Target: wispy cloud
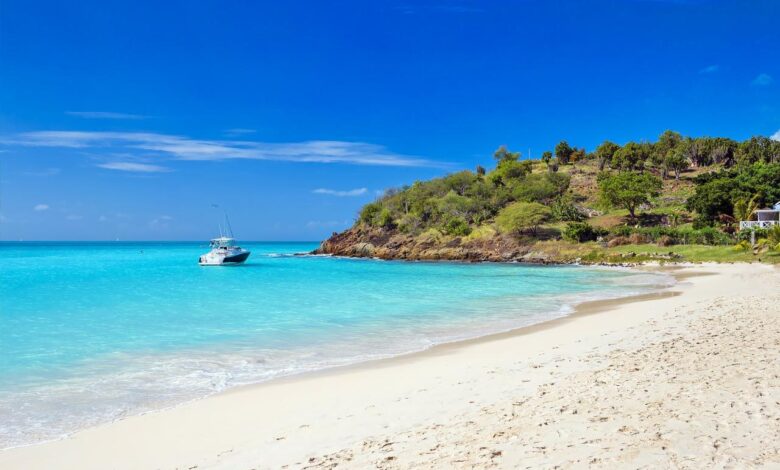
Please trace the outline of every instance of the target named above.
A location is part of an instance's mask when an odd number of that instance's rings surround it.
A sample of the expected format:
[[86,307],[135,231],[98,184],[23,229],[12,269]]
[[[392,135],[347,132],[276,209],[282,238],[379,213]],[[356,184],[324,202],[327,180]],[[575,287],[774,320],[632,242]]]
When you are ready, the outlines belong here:
[[776,141],[780,141],[780,130],[779,130],[771,136],[771,140],[772,139]]
[[244,128],[234,128],[230,129],[226,129],[223,134],[233,137],[237,136],[248,135],[256,133],[256,130],[252,129]]
[[33,210],[36,211],[40,212],[41,211],[45,211],[49,209],[50,207],[49,205],[40,203],[42,204],[38,204],[33,207]]
[[70,214],[66,216],[65,219],[71,221],[76,221],[84,219],[82,215],[74,214]]
[[712,74],[717,72],[720,70],[720,66],[716,64],[714,65],[710,65],[703,68],[699,70],[699,74]]
[[102,119],[125,120],[140,120],[148,118],[148,116],[134,114],[114,112],[92,111],[67,111],[66,114],[69,115],[86,119]]
[[108,162],[95,165],[101,168],[120,171],[131,172],[151,173],[168,172],[173,170],[162,166],[150,164],[131,162]]
[[770,75],[765,73],[761,73],[752,80],[752,85],[757,86],[767,86],[773,83],[774,79]]
[[62,171],[58,168],[49,167],[51,168],[46,168],[39,171],[29,171],[23,173],[26,175],[33,176],[46,177],[59,175],[58,174]]
[[319,188],[312,191],[313,193],[318,194],[330,195],[334,196],[343,197],[354,197],[363,195],[368,192],[368,188],[360,188],[349,190],[338,190],[322,188]]
[[137,132],[65,131],[38,131],[19,134],[0,140],[3,144],[42,147],[83,148],[118,150],[131,154],[138,151],[153,152],[165,157],[181,160],[211,161],[233,159],[247,159],[297,162],[340,163],[359,165],[400,166],[415,167],[439,167],[447,165],[419,157],[394,153],[380,145],[358,142],[318,140],[288,143],[275,143],[244,140],[206,140],[166,134]]

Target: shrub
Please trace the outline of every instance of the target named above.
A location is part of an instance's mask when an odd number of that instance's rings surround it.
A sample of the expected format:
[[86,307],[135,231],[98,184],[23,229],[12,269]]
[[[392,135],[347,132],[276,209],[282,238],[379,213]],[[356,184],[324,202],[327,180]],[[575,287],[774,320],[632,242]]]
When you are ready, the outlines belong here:
[[526,202],[535,202],[549,200],[561,194],[560,188],[553,179],[550,174],[531,174],[521,181],[514,187],[513,194],[516,200]]
[[671,237],[667,235],[663,235],[658,239],[657,244],[660,247],[666,247],[670,246],[674,244],[674,239]]
[[550,209],[544,205],[534,202],[516,202],[508,206],[501,210],[496,218],[496,224],[502,232],[518,234],[526,230],[530,230],[534,234],[539,224],[550,218]]
[[631,234],[628,238],[631,244],[643,244],[648,242],[648,237],[641,233],[636,232]]
[[627,237],[618,236],[613,238],[608,242],[607,246],[611,248],[612,247],[623,245],[627,245],[631,243],[630,242]]
[[603,235],[605,231],[602,229],[595,228],[589,224],[584,222],[569,222],[562,232],[564,238],[570,241],[579,242],[583,242],[596,240],[599,236]]
[[365,205],[361,210],[359,218],[360,222],[370,225],[375,225],[375,220],[382,210],[382,205],[376,202]]
[[761,228],[752,228],[754,229],[740,230],[737,234],[737,239],[741,241],[750,241],[752,238],[751,234],[755,232],[755,239],[757,240],[763,238],[767,238],[768,234],[768,230]]
[[394,224],[393,218],[391,213],[388,208],[383,208],[379,213],[377,217],[375,217],[375,225],[380,227],[387,228],[393,228]]
[[449,235],[457,236],[461,236],[468,235],[471,231],[470,227],[466,220],[461,217],[449,217],[444,223],[442,227],[443,232]]
[[573,204],[569,198],[561,197],[556,199],[551,206],[551,215],[554,220],[580,222],[585,220],[586,216]]

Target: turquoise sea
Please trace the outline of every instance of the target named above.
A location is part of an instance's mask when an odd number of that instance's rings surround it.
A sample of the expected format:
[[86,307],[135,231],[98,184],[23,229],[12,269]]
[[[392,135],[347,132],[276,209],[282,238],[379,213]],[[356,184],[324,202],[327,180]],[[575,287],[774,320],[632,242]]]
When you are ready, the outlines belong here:
[[282,376],[422,350],[436,344],[508,330],[568,314],[577,302],[637,294],[671,283],[668,277],[627,270],[569,266],[542,267],[511,264],[412,263],[299,255],[315,248],[315,243],[244,243],[253,253],[246,265],[234,267],[199,267],[197,257],[208,249],[204,243],[0,243],[0,449],[64,436],[83,427],[178,404],[239,385],[255,383]]

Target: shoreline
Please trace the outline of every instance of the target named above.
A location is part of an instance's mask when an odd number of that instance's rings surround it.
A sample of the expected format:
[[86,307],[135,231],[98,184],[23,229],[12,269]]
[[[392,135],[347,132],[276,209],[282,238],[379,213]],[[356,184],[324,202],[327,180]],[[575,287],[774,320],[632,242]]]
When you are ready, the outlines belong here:
[[[414,360],[418,355],[438,354],[447,349],[511,336],[517,334],[524,334],[524,330],[533,331],[543,327],[550,327],[580,313],[581,308],[597,308],[601,305],[618,305],[624,302],[639,301],[666,296],[665,292],[674,287],[676,280],[669,284],[660,279],[655,283],[639,284],[638,289],[649,292],[638,293],[616,292],[611,295],[593,300],[575,301],[568,299],[561,306],[561,311],[552,310],[548,312],[551,317],[527,324],[484,332],[473,331],[441,340],[419,349],[407,349],[399,352],[377,357],[359,357],[340,364],[328,365],[313,369],[302,369],[266,378],[253,382],[234,385],[204,394],[187,398],[182,401],[122,412],[120,416],[79,426],[58,436],[46,438],[37,441],[11,445],[7,447],[0,447],[0,453],[16,449],[43,445],[68,439],[75,435],[87,430],[119,422],[136,417],[165,412],[222,394],[226,394],[280,382],[292,382],[315,376],[322,376],[340,372],[364,368],[385,367],[385,362]],[[575,267],[587,269],[624,272],[636,275],[648,272],[672,277],[666,268],[649,270],[626,266],[603,266],[589,265],[494,262],[487,261],[486,264],[497,264],[520,265],[541,269],[548,267]],[[380,260],[403,263],[438,264],[442,263],[465,264],[474,264],[473,262],[441,260],[428,261]],[[370,262],[371,258],[345,258]],[[486,319],[482,324],[490,325],[490,321]],[[334,255],[312,255],[332,257]],[[585,295],[593,295],[589,291]]]
[[[468,356],[476,349],[493,349],[500,343],[517,343],[524,339],[534,340],[564,330],[576,330],[574,324],[595,319],[601,324],[607,313],[622,310],[640,309],[642,305],[681,302],[692,288],[691,281],[701,283],[702,279],[727,277],[729,270],[773,270],[762,265],[738,265],[730,268],[716,265],[685,266],[644,268],[650,271],[673,275],[678,280],[676,284],[656,292],[612,299],[586,301],[577,305],[572,313],[555,319],[498,333],[435,345],[425,350],[277,378],[266,382],[235,387],[210,396],[165,409],[128,417],[109,423],[88,428],[64,438],[0,451],[0,468],[12,468],[15,462],[30,468],[42,468],[45,461],[66,467],[100,468],[101,452],[84,455],[82,460],[47,460],[58,455],[68,454],[77,449],[92,448],[95,442],[118,434],[126,437],[150,431],[163,441],[172,437],[167,431],[175,427],[191,437],[187,442],[176,444],[190,450],[167,453],[165,448],[156,447],[156,451],[144,455],[141,466],[180,466],[190,462],[210,466],[231,465],[235,456],[242,455],[249,461],[261,448],[269,446],[268,437],[255,444],[242,447],[243,452],[231,451],[225,454],[207,456],[197,445],[187,446],[189,442],[208,441],[208,429],[197,432],[198,424],[203,425],[203,419],[224,428],[226,432],[246,430],[247,423],[234,414],[236,406],[245,406],[250,396],[253,403],[249,407],[262,415],[275,413],[255,402],[269,395],[278,398],[288,396],[285,389],[303,405],[307,405],[307,394],[301,390],[321,386],[340,388],[339,382],[362,381],[361,386],[370,392],[374,384],[365,382],[366,375],[381,378],[384,372],[395,373],[402,369],[428,369],[426,362],[447,363],[457,356]],[[294,446],[279,445],[287,449],[266,462],[282,462],[296,452]],[[333,448],[333,440],[326,436],[319,436],[319,445],[313,448],[322,451]],[[302,413],[301,420],[314,414],[329,414],[308,404],[307,413]],[[226,412],[229,407],[231,418],[226,421],[217,418],[220,409]],[[313,449],[310,444],[299,448],[299,453],[310,453]],[[351,396],[355,393],[347,385],[341,393]],[[129,448],[113,444],[114,451],[122,452]],[[293,437],[286,436],[269,443],[288,441]],[[164,422],[163,426],[155,428],[155,422]],[[131,462],[124,462],[129,467],[138,466]],[[199,415],[193,423],[192,419],[191,414]],[[180,427],[184,422],[190,422],[190,426]],[[231,420],[237,420],[234,426],[230,426]],[[534,355],[525,358],[531,361]],[[264,430],[266,436],[270,430]]]
[[[639,275],[644,271],[673,277],[674,283],[642,284],[640,288],[651,292],[623,294],[590,300],[566,302],[561,306],[572,311],[533,323],[485,333],[471,333],[459,338],[443,340],[420,349],[412,349],[381,357],[357,359],[344,364],[330,365],[315,369],[301,370],[264,379],[255,382],[236,385],[200,396],[193,397],[180,402],[144,410],[128,412],[117,418],[83,426],[59,436],[42,440],[0,448],[0,454],[17,449],[44,445],[68,439],[84,431],[114,424],[125,420],[157,413],[163,413],[217,396],[280,383],[291,383],[312,378],[344,373],[356,370],[387,367],[394,364],[417,360],[428,355],[433,356],[447,354],[447,350],[453,350],[470,345],[534,332],[553,327],[581,314],[594,313],[601,309],[605,311],[626,303],[638,302],[678,295],[669,291],[677,285],[678,279],[670,273],[675,268],[657,267],[650,270],[631,266],[574,264],[570,263],[524,263],[483,261],[489,264],[520,264],[541,269],[548,267],[581,267],[587,269],[620,270]],[[472,261],[446,260],[385,260],[366,258],[342,257],[348,259],[368,261],[387,261],[405,263],[437,264],[442,263],[467,264],[476,264]],[[324,254],[311,256],[341,257],[334,255]]]

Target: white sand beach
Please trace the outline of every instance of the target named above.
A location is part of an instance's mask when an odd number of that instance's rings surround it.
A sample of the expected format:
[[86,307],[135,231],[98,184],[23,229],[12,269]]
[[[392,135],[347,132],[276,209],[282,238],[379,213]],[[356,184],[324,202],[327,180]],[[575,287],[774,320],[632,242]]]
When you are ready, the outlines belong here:
[[306,375],[238,389],[163,411],[129,418],[82,431],[66,439],[0,452],[0,469],[29,469],[380,468],[629,468],[780,467],[780,290],[780,271],[767,265],[693,265],[671,268],[680,281],[670,292],[622,301],[586,303],[571,317],[505,334],[438,347],[422,353]]

